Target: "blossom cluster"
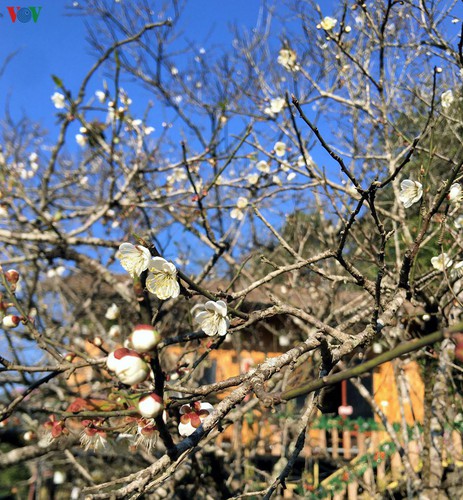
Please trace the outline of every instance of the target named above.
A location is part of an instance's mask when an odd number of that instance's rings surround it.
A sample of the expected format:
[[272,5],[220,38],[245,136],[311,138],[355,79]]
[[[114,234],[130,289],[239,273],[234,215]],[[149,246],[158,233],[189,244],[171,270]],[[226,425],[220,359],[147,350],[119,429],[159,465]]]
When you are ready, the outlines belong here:
[[[17,327],[21,322],[25,322],[28,320],[32,319],[32,313],[28,319],[24,317],[16,314],[7,313],[8,309],[13,306],[13,303],[3,301],[3,297],[0,292],[0,317],[3,328],[8,329],[12,329]],[[14,269],[10,269],[2,273],[8,285],[11,292],[15,292],[17,290],[20,280],[20,275],[18,271]]]
[[[403,204],[405,208],[410,208],[414,204],[420,201],[423,195],[423,187],[420,182],[409,179],[406,179],[401,182],[401,191],[399,195],[399,199]],[[459,183],[453,183],[450,187],[447,197],[450,204],[459,205],[463,199],[463,189]]]
[[[122,266],[132,277],[139,276],[147,270],[146,287],[148,291],[162,300],[179,297],[180,288],[177,278],[177,270],[174,264],[161,257],[152,257],[149,249],[141,245],[134,245],[130,243],[122,243],[119,248],[119,259]],[[196,305],[193,309],[195,323],[209,336],[217,335],[224,336],[229,326],[229,320],[227,314],[227,305],[223,300],[209,301],[202,305]],[[247,205],[247,198],[240,197],[237,202],[235,218],[240,218],[244,215],[242,211]],[[137,329],[131,336],[132,345],[136,350],[140,350],[133,344]]]
[[[421,183],[410,179],[406,179],[401,182],[401,190],[399,198],[405,208],[409,208],[414,204],[420,201],[423,195],[423,187]],[[459,277],[463,276],[463,260],[454,264],[454,260],[449,257],[447,253],[444,252],[439,255],[431,258],[431,264],[434,269],[441,272],[446,272],[446,270],[452,268],[452,277]],[[449,204],[459,207],[463,199],[463,189],[460,183],[453,183],[450,187],[447,197]],[[460,226],[460,222],[463,218],[461,215],[455,219],[455,225],[458,229],[463,226]]]
[[[97,416],[80,421],[80,444],[86,450],[100,450],[107,447],[109,434],[117,434],[117,440],[128,439],[132,448],[143,446],[148,449],[152,448],[156,442],[159,431],[158,426],[168,419],[162,394],[155,393],[151,387],[155,379],[153,360],[153,353],[158,347],[161,341],[161,334],[151,325],[141,324],[134,327],[122,346],[109,353],[106,359],[106,368],[110,375],[131,389],[126,397],[100,402],[78,398],[70,405],[67,411],[78,416],[80,411],[134,409],[139,416],[122,417],[126,423],[116,425],[123,430],[115,432],[113,426],[108,426],[106,419]],[[159,256],[153,257],[149,249],[141,245],[122,243],[119,248],[118,257],[122,266],[132,277],[138,279],[144,273],[147,289],[161,300],[178,297],[180,290],[176,266]],[[225,336],[230,325],[226,303],[221,300],[210,300],[203,304],[196,304],[192,310],[193,322],[208,336],[218,335]],[[179,411],[178,433],[182,437],[192,435],[213,410],[212,404],[197,401],[182,406]],[[65,420],[59,420],[52,414],[43,426],[45,433],[42,439],[44,445],[67,434],[73,429],[68,428]],[[120,307],[114,303],[108,307],[104,317],[112,323],[109,332],[109,337],[116,338],[120,337],[121,328],[117,323],[121,315]],[[97,336],[93,341],[94,345],[103,348],[103,340]],[[67,355],[64,360],[72,364],[76,355]],[[11,271],[8,276],[13,282],[16,276]]]
[[139,276],[144,272],[148,270],[148,274],[146,280],[146,286],[149,292],[153,294],[162,300],[179,297],[180,288],[177,278],[177,270],[174,264],[159,256],[153,257],[148,248],[140,245],[134,245],[130,243],[122,243],[119,248],[119,259],[122,266],[132,277]]
[[[123,384],[135,386],[155,377],[149,363],[150,357],[149,352],[156,349],[161,340],[159,332],[150,325],[137,325],[123,346],[108,355],[106,364],[109,371],[113,373]],[[141,245],[134,245],[130,243],[122,243],[119,248],[118,256],[122,266],[133,278],[140,277],[142,273],[147,272],[146,279],[146,288],[157,297],[162,300],[179,297],[180,289],[177,277],[177,270],[174,264],[159,256],[153,257],[149,249]],[[193,309],[194,323],[208,336],[218,335],[225,336],[230,324],[227,312],[227,305],[223,300],[214,301],[210,300],[203,304],[197,304]],[[212,410],[212,406],[207,403],[200,403],[196,402],[191,407],[184,405],[180,411],[181,419],[179,426],[180,435],[187,436],[194,432],[203,420]],[[138,403],[138,411],[145,419],[155,418],[163,412],[164,406],[162,399],[155,393],[151,392],[141,397]],[[112,304],[106,314],[107,319],[114,320],[120,315],[116,305]],[[237,208],[241,210],[247,205],[247,199],[238,199]]]

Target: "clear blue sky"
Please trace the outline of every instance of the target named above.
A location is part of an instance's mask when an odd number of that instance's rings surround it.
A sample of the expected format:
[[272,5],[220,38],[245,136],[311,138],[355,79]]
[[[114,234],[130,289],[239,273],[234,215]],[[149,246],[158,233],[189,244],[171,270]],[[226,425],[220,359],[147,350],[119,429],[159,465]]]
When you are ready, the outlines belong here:
[[[84,19],[65,16],[64,3],[48,0],[35,2],[34,6],[42,4],[42,9],[36,23],[32,21],[25,23],[17,21],[13,24],[5,4],[0,7],[0,32],[2,52],[2,59],[17,51],[0,80],[0,110],[5,110],[5,103],[9,101],[12,114],[16,119],[23,112],[35,119],[41,121],[48,126],[54,119],[54,109],[50,97],[55,87],[50,75],[55,74],[62,75],[65,81],[70,82],[81,79],[92,60],[86,48]],[[19,1],[13,5],[22,5]]]
[[[55,110],[49,98],[56,89],[50,75],[57,74],[71,90],[75,90],[94,61],[86,39],[85,18],[80,16],[69,16],[65,6],[71,2],[56,0],[17,0],[13,2],[3,2],[0,6],[0,39],[2,51],[0,58],[0,68],[5,58],[18,51],[0,78],[0,111],[4,111],[6,103],[10,103],[10,111],[15,119],[23,113],[40,122],[51,131],[56,130]],[[187,40],[210,47],[212,43],[230,47],[232,37],[229,27],[235,22],[241,26],[254,27],[262,0],[190,0],[182,17],[183,36],[180,42]],[[7,7],[11,4],[22,7],[31,5],[42,6],[37,22],[22,23],[18,20],[12,23]],[[333,13],[333,8],[338,2],[331,0],[320,2],[323,12],[329,15]],[[114,9],[120,8],[120,4],[130,5],[130,0],[122,0],[118,3],[114,0]],[[98,83],[98,74],[90,90],[95,90]],[[460,2],[456,12],[463,14],[463,6]],[[278,26],[274,25],[274,38],[278,37]],[[160,3],[152,1],[153,6]]]
[[[0,38],[2,50],[0,65],[9,54],[17,52],[0,78],[0,110],[4,110],[8,101],[13,118],[19,118],[23,113],[42,123],[50,130],[54,130],[56,120],[54,116],[55,110],[49,98],[56,89],[50,75],[57,74],[69,89],[75,90],[94,61],[86,39],[85,18],[80,16],[69,16],[65,6],[66,2],[47,0],[8,2],[0,6]],[[235,21],[241,25],[251,27],[255,25],[260,5],[260,0],[236,0],[229,2],[214,0],[192,0],[188,5],[182,20],[184,39],[209,46],[213,43],[229,45],[233,39],[228,27]],[[11,3],[16,6],[43,5],[36,23],[32,19],[29,23],[12,22],[6,6]],[[114,8],[120,8],[115,1]]]
[[[0,6],[0,40],[1,46],[0,67],[7,56],[17,52],[0,78],[0,110],[4,111],[7,101],[14,117],[18,118],[22,112],[43,123],[50,129],[54,130],[54,108],[49,98],[56,89],[50,75],[55,74],[61,78],[68,88],[75,89],[94,61],[86,38],[85,17],[68,15],[71,9],[67,8],[72,2],[57,0],[17,0],[13,2],[3,2]],[[190,0],[182,17],[183,36],[178,42],[191,41],[209,48],[212,44],[230,47],[232,36],[230,28],[233,23],[250,28],[255,26],[262,0]],[[23,7],[33,5],[42,7],[36,22],[21,23],[18,19],[13,23],[7,8],[10,4]],[[333,0],[322,2],[324,12],[331,14]],[[114,8],[118,9],[123,2],[130,6],[130,0],[120,0],[120,4],[114,0]],[[84,4],[86,0],[81,0],[79,4]]]

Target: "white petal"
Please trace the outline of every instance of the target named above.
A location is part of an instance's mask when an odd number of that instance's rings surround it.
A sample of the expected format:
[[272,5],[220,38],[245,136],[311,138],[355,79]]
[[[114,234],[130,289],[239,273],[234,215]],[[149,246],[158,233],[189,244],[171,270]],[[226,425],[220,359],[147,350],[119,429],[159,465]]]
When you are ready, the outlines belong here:
[[414,188],[415,184],[415,182],[409,179],[406,179],[401,182],[401,186],[402,190],[404,190],[410,188]]
[[221,316],[225,317],[227,314],[227,304],[222,300],[218,300],[220,301],[215,302],[216,310]]
[[200,405],[200,410],[206,410],[210,412],[208,413],[212,413],[213,409],[214,409],[212,405],[210,403],[206,402],[202,402]]
[[202,330],[209,336],[213,336],[217,334],[218,327],[217,322],[214,314],[206,311],[197,314],[196,318],[199,323]]
[[133,245],[130,243],[122,243],[119,248],[120,257],[119,257],[122,267],[134,277],[134,275],[139,275],[148,268],[151,258],[150,250],[140,245]]
[[180,422],[178,427],[179,433],[182,436],[187,437],[194,433],[196,429],[191,424],[189,420],[188,423],[184,424]]
[[148,290],[162,300],[165,300],[169,298],[177,298],[180,292],[180,288],[178,283],[176,277],[166,273],[162,272],[149,272],[146,282],[146,286]]
[[223,336],[226,335],[228,327],[228,323],[226,319],[224,318],[222,318],[219,322],[217,332],[219,336]]

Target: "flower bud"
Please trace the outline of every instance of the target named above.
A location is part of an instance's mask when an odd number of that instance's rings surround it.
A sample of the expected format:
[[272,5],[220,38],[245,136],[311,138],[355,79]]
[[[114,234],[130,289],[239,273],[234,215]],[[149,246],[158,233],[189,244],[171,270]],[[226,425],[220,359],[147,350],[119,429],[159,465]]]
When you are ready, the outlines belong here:
[[163,401],[160,396],[155,393],[151,393],[144,396],[139,400],[138,405],[138,409],[141,415],[146,418],[155,418],[160,415],[164,408]]
[[14,270],[15,269],[10,269],[4,273],[4,275],[6,279],[10,284],[15,285],[18,281],[20,276],[18,271]]
[[101,337],[100,336],[96,336],[93,340],[92,344],[93,343],[96,347],[101,347],[103,345],[103,341]]
[[105,314],[105,318],[109,320],[117,320],[120,314],[120,310],[118,306],[114,303],[112,303],[110,307],[107,310]]
[[17,327],[21,319],[19,316],[15,315],[8,315],[3,318],[2,323],[4,328],[11,329]]
[[74,353],[67,353],[64,358],[66,362],[72,362],[76,356],[76,354]]
[[[120,349],[124,349],[124,352],[129,350],[125,348],[120,348],[115,351],[110,353],[107,358],[106,363],[108,370],[112,371],[113,373],[116,369],[116,367],[120,359],[121,353],[117,352],[120,351],[122,350]],[[118,357],[116,357],[116,353],[118,353]]]
[[159,332],[155,330],[152,326],[148,325],[137,325],[129,338],[135,351],[142,353],[147,352],[155,348],[159,343],[161,339]]
[[26,431],[23,435],[23,437],[24,441],[28,442],[32,441],[35,437],[35,434],[31,431]]
[[109,330],[108,333],[109,338],[113,339],[118,338],[120,337],[121,333],[121,329],[119,325],[112,325]]
[[108,356],[106,364],[109,370],[114,372],[121,382],[127,385],[135,385],[144,381],[145,381],[149,374],[150,369],[148,365],[140,356],[137,352],[126,348],[119,348]]

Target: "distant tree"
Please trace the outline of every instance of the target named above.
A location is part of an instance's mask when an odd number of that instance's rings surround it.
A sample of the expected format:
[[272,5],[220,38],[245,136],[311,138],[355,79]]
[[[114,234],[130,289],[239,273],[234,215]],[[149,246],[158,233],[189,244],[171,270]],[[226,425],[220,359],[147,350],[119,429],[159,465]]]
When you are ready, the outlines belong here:
[[[51,74],[49,108],[58,118],[59,132],[54,138],[27,117],[15,121],[6,109],[1,121],[0,160],[1,321],[0,388],[2,435],[0,495],[65,495],[72,498],[233,498],[281,496],[286,485],[302,498],[326,498],[349,489],[351,496],[362,488],[369,497],[392,495],[410,498],[456,498],[463,485],[457,469],[463,460],[461,448],[462,286],[463,261],[462,10],[458,1],[337,1],[330,13],[311,0],[262,6],[255,29],[234,28],[232,47],[208,46],[181,34],[185,6],[174,0],[161,7],[148,2],[90,1],[69,6],[71,13],[86,16],[95,63],[78,86]],[[350,431],[382,437],[353,460],[330,456],[327,443],[315,447],[310,440],[316,430],[335,436]],[[364,376],[386,361],[392,363],[394,381],[381,407]],[[345,391],[356,389],[373,415],[346,418]],[[424,393],[414,394],[406,371],[419,364]],[[320,456],[328,464],[324,483],[314,477]],[[302,472],[297,462],[299,455],[311,466]],[[391,472],[396,457],[402,467],[396,477]],[[386,407],[396,401],[398,414],[387,414]],[[388,482],[380,487],[380,468]],[[29,475],[17,466],[27,463]],[[379,481],[370,481],[375,468]]]

